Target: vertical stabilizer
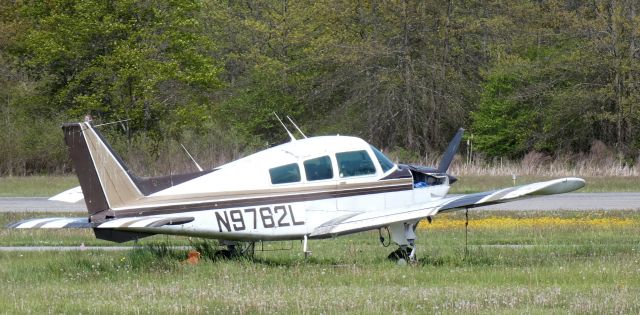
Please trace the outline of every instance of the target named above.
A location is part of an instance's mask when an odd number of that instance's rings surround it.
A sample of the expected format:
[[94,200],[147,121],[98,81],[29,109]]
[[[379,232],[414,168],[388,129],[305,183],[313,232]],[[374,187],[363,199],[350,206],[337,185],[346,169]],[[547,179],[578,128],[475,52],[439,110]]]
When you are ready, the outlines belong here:
[[82,123],[69,123],[62,126],[65,138],[85,199],[86,205],[90,215],[94,215],[101,212],[124,206],[128,203],[144,196],[136,185],[123,162],[103,139],[97,131],[93,129],[89,122]]

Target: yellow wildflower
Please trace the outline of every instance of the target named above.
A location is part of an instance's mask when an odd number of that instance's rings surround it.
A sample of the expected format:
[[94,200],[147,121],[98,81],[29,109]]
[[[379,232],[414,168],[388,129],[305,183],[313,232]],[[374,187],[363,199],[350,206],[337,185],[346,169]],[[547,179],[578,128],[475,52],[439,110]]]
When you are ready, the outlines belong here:
[[[567,218],[547,216],[541,217],[518,218],[510,217],[489,217],[469,220],[469,227],[478,228],[495,229],[516,228],[523,227],[578,226],[601,227],[628,226],[634,224],[636,220],[629,218],[602,218],[580,217],[573,217]],[[444,229],[464,227],[464,218],[454,218],[446,216],[441,217],[435,217],[432,224],[425,221],[421,221],[418,227],[432,229]]]

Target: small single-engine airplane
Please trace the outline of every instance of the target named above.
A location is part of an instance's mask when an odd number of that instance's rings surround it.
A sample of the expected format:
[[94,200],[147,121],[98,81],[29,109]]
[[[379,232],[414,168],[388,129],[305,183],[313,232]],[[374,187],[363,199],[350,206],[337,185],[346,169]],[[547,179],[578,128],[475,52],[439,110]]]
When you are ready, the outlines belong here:
[[370,230],[387,229],[391,240],[400,247],[389,256],[399,259],[416,260],[415,228],[419,221],[450,210],[471,208],[535,196],[571,192],[584,186],[584,180],[579,178],[564,178],[493,191],[457,196],[446,196],[450,186],[456,179],[446,173],[462,138],[463,128],[455,135],[437,168],[395,164],[377,149],[361,139],[347,136],[320,136],[296,140],[289,132],[292,141],[259,152],[210,170],[184,174],[141,179],[133,174],[90,122],[66,123],[62,127],[89,214],[88,218],[50,218],[26,220],[12,224],[11,228],[91,228],[99,239],[122,242],[157,234],[182,235],[224,240],[228,247],[226,254],[237,252],[236,242],[288,240],[301,240],[304,253],[308,255],[308,239],[328,238]]

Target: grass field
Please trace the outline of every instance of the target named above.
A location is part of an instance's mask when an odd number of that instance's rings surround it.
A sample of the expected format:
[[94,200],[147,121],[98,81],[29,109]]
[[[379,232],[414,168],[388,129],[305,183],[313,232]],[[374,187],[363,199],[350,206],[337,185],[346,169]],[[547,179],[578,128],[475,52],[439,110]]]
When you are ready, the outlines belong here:
[[71,188],[79,185],[78,182],[77,177],[73,176],[28,176],[26,177],[0,177],[0,197],[49,197]]
[[[292,246],[292,250],[257,252],[255,258],[226,261],[204,261],[194,266],[182,264],[186,250],[168,249],[163,245],[131,251],[110,252],[88,251],[66,252],[0,252],[0,310],[7,313],[349,313],[589,313],[640,313],[640,212],[627,211],[561,212],[509,212],[479,211],[470,213],[468,254],[465,255],[463,214],[459,212],[436,217],[433,224],[419,228],[419,263],[414,266],[398,266],[384,258],[393,249],[380,246],[377,232],[367,232],[332,240],[310,241],[313,257],[304,262],[299,241],[264,244],[270,249]],[[18,231],[1,230],[0,245],[33,244],[102,244],[93,240],[91,232],[80,230],[52,231]],[[156,236],[145,240],[147,244],[190,244],[186,238]],[[0,224],[34,215],[28,214],[0,214]]]
[[[49,197],[68,189],[77,186],[78,182],[76,176],[31,176],[27,177],[0,177],[0,197]],[[460,176],[458,181],[452,185],[450,192],[454,194],[479,192],[514,186],[511,176],[488,176],[468,175],[466,176]],[[625,177],[584,177],[588,184],[578,192],[636,192],[640,191],[640,178],[633,176]],[[557,177],[533,176],[521,176],[517,178],[516,185],[520,185],[540,181],[550,180]]]

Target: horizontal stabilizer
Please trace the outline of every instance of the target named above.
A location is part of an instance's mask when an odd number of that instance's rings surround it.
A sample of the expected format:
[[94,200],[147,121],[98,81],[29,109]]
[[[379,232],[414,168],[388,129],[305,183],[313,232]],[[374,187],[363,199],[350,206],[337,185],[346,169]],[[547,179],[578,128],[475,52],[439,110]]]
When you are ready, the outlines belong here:
[[49,198],[48,200],[53,201],[58,201],[70,203],[75,203],[80,201],[84,199],[84,196],[82,190],[80,186],[78,186],[67,190]]
[[86,217],[82,218],[64,218],[48,218],[30,219],[21,221],[8,225],[7,228],[23,229],[36,228],[90,228],[94,227],[88,220]]
[[156,216],[154,217],[135,217],[110,220],[100,224],[90,223],[87,218],[48,218],[30,219],[10,224],[7,228],[27,229],[28,228],[87,228],[110,229],[123,229],[121,230],[140,228],[157,228],[168,225],[182,225],[193,221],[194,217],[165,217]]

